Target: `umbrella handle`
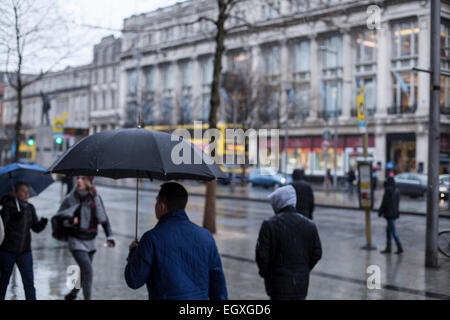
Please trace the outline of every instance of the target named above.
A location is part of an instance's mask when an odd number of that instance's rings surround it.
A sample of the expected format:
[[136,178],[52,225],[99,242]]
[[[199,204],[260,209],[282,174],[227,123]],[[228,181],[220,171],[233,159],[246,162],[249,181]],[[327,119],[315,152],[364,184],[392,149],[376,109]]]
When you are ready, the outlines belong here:
[[18,212],[21,212],[19,203],[17,198],[16,195],[14,195],[15,201],[17,208]]

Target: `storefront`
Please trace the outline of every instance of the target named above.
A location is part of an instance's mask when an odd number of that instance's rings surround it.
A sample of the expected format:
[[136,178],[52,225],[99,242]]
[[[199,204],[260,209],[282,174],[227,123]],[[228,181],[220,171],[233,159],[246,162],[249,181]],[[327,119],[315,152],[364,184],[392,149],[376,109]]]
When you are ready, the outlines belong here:
[[397,174],[404,172],[412,172],[419,171],[416,162],[416,138],[415,133],[396,133],[394,134],[387,134],[386,139],[386,145],[387,149],[386,156],[386,163],[392,162],[394,166],[394,173]]
[[[291,137],[288,139],[287,160],[287,172],[291,174],[294,169],[299,168],[304,169],[306,175],[315,176],[323,176],[327,168],[333,170],[335,153],[334,150],[334,142],[333,138],[327,140],[319,136],[312,136],[308,137]],[[338,137],[337,159],[337,174],[342,177],[352,167],[356,170],[357,162],[357,158],[363,156],[363,140],[361,135],[346,135]],[[374,137],[369,134],[368,145],[368,156],[373,159],[375,152]],[[280,139],[280,152],[284,152],[284,139]]]

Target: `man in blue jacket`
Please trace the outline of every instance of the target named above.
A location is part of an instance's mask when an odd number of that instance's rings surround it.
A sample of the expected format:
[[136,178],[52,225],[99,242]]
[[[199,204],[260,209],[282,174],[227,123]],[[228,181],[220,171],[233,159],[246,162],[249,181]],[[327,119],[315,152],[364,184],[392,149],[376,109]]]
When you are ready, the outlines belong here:
[[188,196],[186,189],[180,184],[171,182],[163,184],[158,195],[155,210],[158,223],[154,228],[143,235],[139,243],[133,242],[130,246],[130,251],[127,265],[125,269],[125,278],[129,288],[138,289],[146,283],[150,300],[192,300],[199,299],[224,300],[228,299],[225,279],[219,254],[212,234],[207,230],[198,226],[190,221],[185,212]]

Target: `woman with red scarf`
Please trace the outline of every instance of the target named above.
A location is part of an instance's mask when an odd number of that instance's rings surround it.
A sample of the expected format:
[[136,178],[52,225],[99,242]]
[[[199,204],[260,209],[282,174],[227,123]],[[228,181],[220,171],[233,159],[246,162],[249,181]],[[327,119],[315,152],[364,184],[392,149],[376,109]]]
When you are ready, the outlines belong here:
[[[115,246],[115,242],[107,215],[101,198],[97,193],[95,188],[92,183],[94,177],[79,176],[77,179],[77,186],[65,197],[57,213],[67,218],[64,221],[64,226],[70,229],[68,240],[69,249],[80,268],[81,274],[81,286],[83,289],[84,300],[90,300],[91,298],[93,275],[93,266],[92,268],[93,257],[96,251],[96,247],[97,225],[101,224],[105,232],[107,239],[107,245],[112,248]],[[74,288],[70,293],[65,296],[66,300],[75,300],[80,289]]]

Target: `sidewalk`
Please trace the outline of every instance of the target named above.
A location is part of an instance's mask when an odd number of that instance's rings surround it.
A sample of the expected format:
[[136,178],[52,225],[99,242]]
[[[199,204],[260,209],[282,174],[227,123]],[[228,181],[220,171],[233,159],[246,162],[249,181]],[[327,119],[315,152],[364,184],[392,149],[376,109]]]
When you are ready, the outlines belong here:
[[[404,241],[405,251],[403,255],[383,255],[376,251],[360,250],[365,239],[362,224],[358,223],[358,215],[351,212],[343,212],[337,220],[331,210],[321,208],[316,220],[321,236],[323,255],[321,260],[311,274],[308,300],[321,299],[450,299],[450,259],[440,256],[440,269],[425,269],[423,245],[416,247],[410,239],[425,239],[425,226],[418,217],[408,216],[397,226]],[[267,203],[247,202],[241,204],[246,215],[242,216],[225,212],[231,202],[224,200],[218,200],[219,215],[217,219],[218,231],[215,237],[222,260],[230,299],[268,299],[255,262],[255,248],[261,221],[274,214]],[[94,299],[118,299],[145,300],[148,296],[145,286],[137,290],[128,289],[123,274],[126,263],[129,243],[133,240],[135,223],[134,216],[135,190],[129,189],[117,190],[100,186],[98,189],[105,203],[117,239],[116,248],[112,249],[102,246],[105,239],[103,232],[99,232],[97,252],[94,259]],[[42,234],[33,234],[33,247],[35,278],[38,299],[56,299],[61,300],[68,291],[66,287],[67,269],[74,261],[65,243],[57,242],[51,238],[51,228],[47,228]],[[51,217],[56,211],[59,205],[55,198],[59,190],[59,185],[54,184],[39,196],[32,199],[39,216]],[[151,212],[155,202],[154,196],[141,196],[141,210],[139,226],[139,235],[156,224],[156,218]],[[367,289],[367,266],[379,266],[381,274],[381,289]],[[201,198],[193,198],[189,207],[189,217],[195,223],[200,224],[203,216],[203,202]],[[372,225],[373,241],[381,249],[384,242],[385,222],[375,218]],[[18,288],[8,288],[7,299],[23,299],[23,288],[18,275]],[[441,228],[449,228],[450,220],[440,220]],[[230,208],[230,211],[239,211],[239,208]]]
[[[359,209],[358,196],[356,192],[352,195],[341,190],[335,191],[327,191],[322,186],[316,185],[312,185],[314,190],[315,204],[322,207],[354,210]],[[267,196],[275,189],[271,188],[267,189],[260,187],[256,187],[236,185],[234,192],[231,192],[231,185],[225,185],[217,184],[216,195],[218,199],[234,199],[256,201],[267,201]],[[400,203],[400,213],[426,216],[426,199],[421,198],[415,199],[402,195]],[[115,180],[96,177],[96,184],[107,186],[123,188],[136,188],[136,179],[129,179]],[[203,182],[189,181],[182,181],[191,196],[205,196],[205,186]],[[151,182],[147,180],[140,183],[140,190],[155,192],[159,191],[160,185],[164,182],[158,181]],[[377,211],[380,206],[384,190],[379,187],[375,192],[375,196],[374,211]],[[450,218],[450,212],[447,208],[447,202],[440,201],[440,216]]]

